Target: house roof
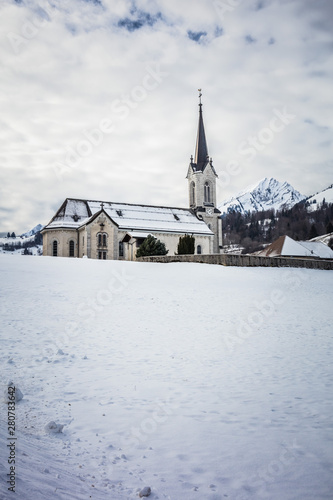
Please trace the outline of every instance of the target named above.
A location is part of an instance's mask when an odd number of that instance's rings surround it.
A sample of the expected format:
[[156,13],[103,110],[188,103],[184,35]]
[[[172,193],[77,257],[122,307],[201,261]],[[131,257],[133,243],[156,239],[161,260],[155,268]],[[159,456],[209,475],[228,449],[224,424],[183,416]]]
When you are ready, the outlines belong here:
[[66,229],[77,229],[91,222],[98,212],[102,209],[118,227],[120,230],[124,230],[130,232],[136,231],[169,233],[207,235],[212,236],[213,232],[208,227],[204,221],[199,220],[191,210],[186,208],[141,205],[122,203],[105,202],[94,200],[84,200],[67,198],[48,225],[45,226],[44,230],[61,228]]
[[296,241],[289,237],[285,235],[280,237],[274,242],[257,254],[260,255],[272,257],[277,256],[293,256],[306,257],[329,258],[333,258],[333,252],[328,246],[321,242],[305,241]]
[[331,248],[327,245],[321,242],[307,241],[300,241],[299,243],[309,251],[310,251],[312,256],[323,258],[327,258],[332,259],[333,257],[333,252]]

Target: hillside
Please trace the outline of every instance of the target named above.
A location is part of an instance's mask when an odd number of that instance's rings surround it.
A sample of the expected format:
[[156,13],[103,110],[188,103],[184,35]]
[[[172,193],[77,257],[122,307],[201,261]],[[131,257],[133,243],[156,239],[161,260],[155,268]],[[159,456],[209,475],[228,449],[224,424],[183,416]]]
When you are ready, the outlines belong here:
[[[13,381],[25,396],[16,405],[16,496],[21,500],[103,500],[135,500],[143,487],[148,486],[152,489],[151,499],[221,500],[226,499],[267,500],[324,499],[330,497],[333,487],[331,469],[331,422],[333,395],[328,389],[332,378],[331,357],[333,346],[331,327],[332,280],[330,272],[290,269],[238,268],[192,264],[151,264],[59,258],[26,259],[0,254],[1,288],[3,303],[0,363],[1,381]],[[9,499],[6,482],[8,470],[7,405],[0,404],[0,498]]]
[[[331,203],[333,189],[331,187],[307,199],[295,204],[290,209],[284,208],[277,210],[273,208],[259,211],[250,211],[230,210],[222,216],[223,237],[224,251],[228,251],[236,246],[239,250],[245,253],[253,252],[262,249],[264,245],[271,243],[280,237],[286,235],[295,240],[309,240],[321,236],[325,236],[333,232],[333,203]],[[332,245],[331,237],[326,236],[325,243]],[[269,191],[265,190],[265,197],[270,197]]]
[[314,211],[319,209],[322,205],[324,203],[332,204],[333,202],[333,183],[332,185],[325,189],[311,196],[306,199],[306,207],[307,205],[309,211]]
[[29,231],[18,236],[14,236],[16,233],[10,233],[14,235],[7,237],[7,233],[0,233],[4,235],[0,239],[0,253],[8,253],[8,252],[20,254],[42,255],[42,237],[40,232],[43,227],[41,224],[39,224]]

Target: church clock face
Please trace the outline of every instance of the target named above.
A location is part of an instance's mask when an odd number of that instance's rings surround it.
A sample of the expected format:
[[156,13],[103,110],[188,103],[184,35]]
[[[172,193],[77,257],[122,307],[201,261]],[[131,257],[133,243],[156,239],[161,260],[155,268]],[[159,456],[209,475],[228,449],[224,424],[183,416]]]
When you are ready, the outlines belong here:
[[206,210],[206,214],[211,216],[212,214],[213,216],[213,208],[207,208]]

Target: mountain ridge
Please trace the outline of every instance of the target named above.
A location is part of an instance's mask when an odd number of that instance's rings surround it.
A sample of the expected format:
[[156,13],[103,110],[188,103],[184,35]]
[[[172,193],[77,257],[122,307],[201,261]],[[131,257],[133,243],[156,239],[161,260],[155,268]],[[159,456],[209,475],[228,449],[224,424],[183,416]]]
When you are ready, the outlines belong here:
[[306,196],[303,195],[287,182],[280,182],[273,178],[263,178],[257,183],[249,186],[234,196],[222,202],[218,207],[222,214],[226,214],[232,212],[238,212],[244,214],[252,212],[257,212],[272,209],[278,210],[290,208],[301,201],[306,200]]

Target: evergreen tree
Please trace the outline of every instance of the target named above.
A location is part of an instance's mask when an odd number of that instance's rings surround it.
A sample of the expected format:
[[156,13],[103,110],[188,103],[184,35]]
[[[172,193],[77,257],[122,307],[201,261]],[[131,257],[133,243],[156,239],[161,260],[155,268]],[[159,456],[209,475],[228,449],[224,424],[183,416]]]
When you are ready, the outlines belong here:
[[331,222],[328,222],[327,226],[326,227],[326,232],[327,234],[333,232],[333,226]]
[[310,239],[314,238],[318,236],[318,234],[315,224],[312,224],[310,229],[309,238]]
[[7,233],[7,238],[10,238],[10,232]]
[[12,232],[11,236],[12,238],[16,238],[16,236],[14,232]]
[[43,243],[43,239],[41,234],[39,230],[35,235],[34,239],[34,243],[37,245],[41,244]]
[[139,248],[136,253],[136,257],[152,256],[161,255],[167,255],[168,251],[165,246],[166,245],[159,240],[158,240],[153,236],[152,235],[148,235],[148,236],[143,242]]
[[194,254],[195,252],[195,239],[193,236],[189,235],[185,235],[181,237],[180,237],[177,249],[177,254],[180,255]]

